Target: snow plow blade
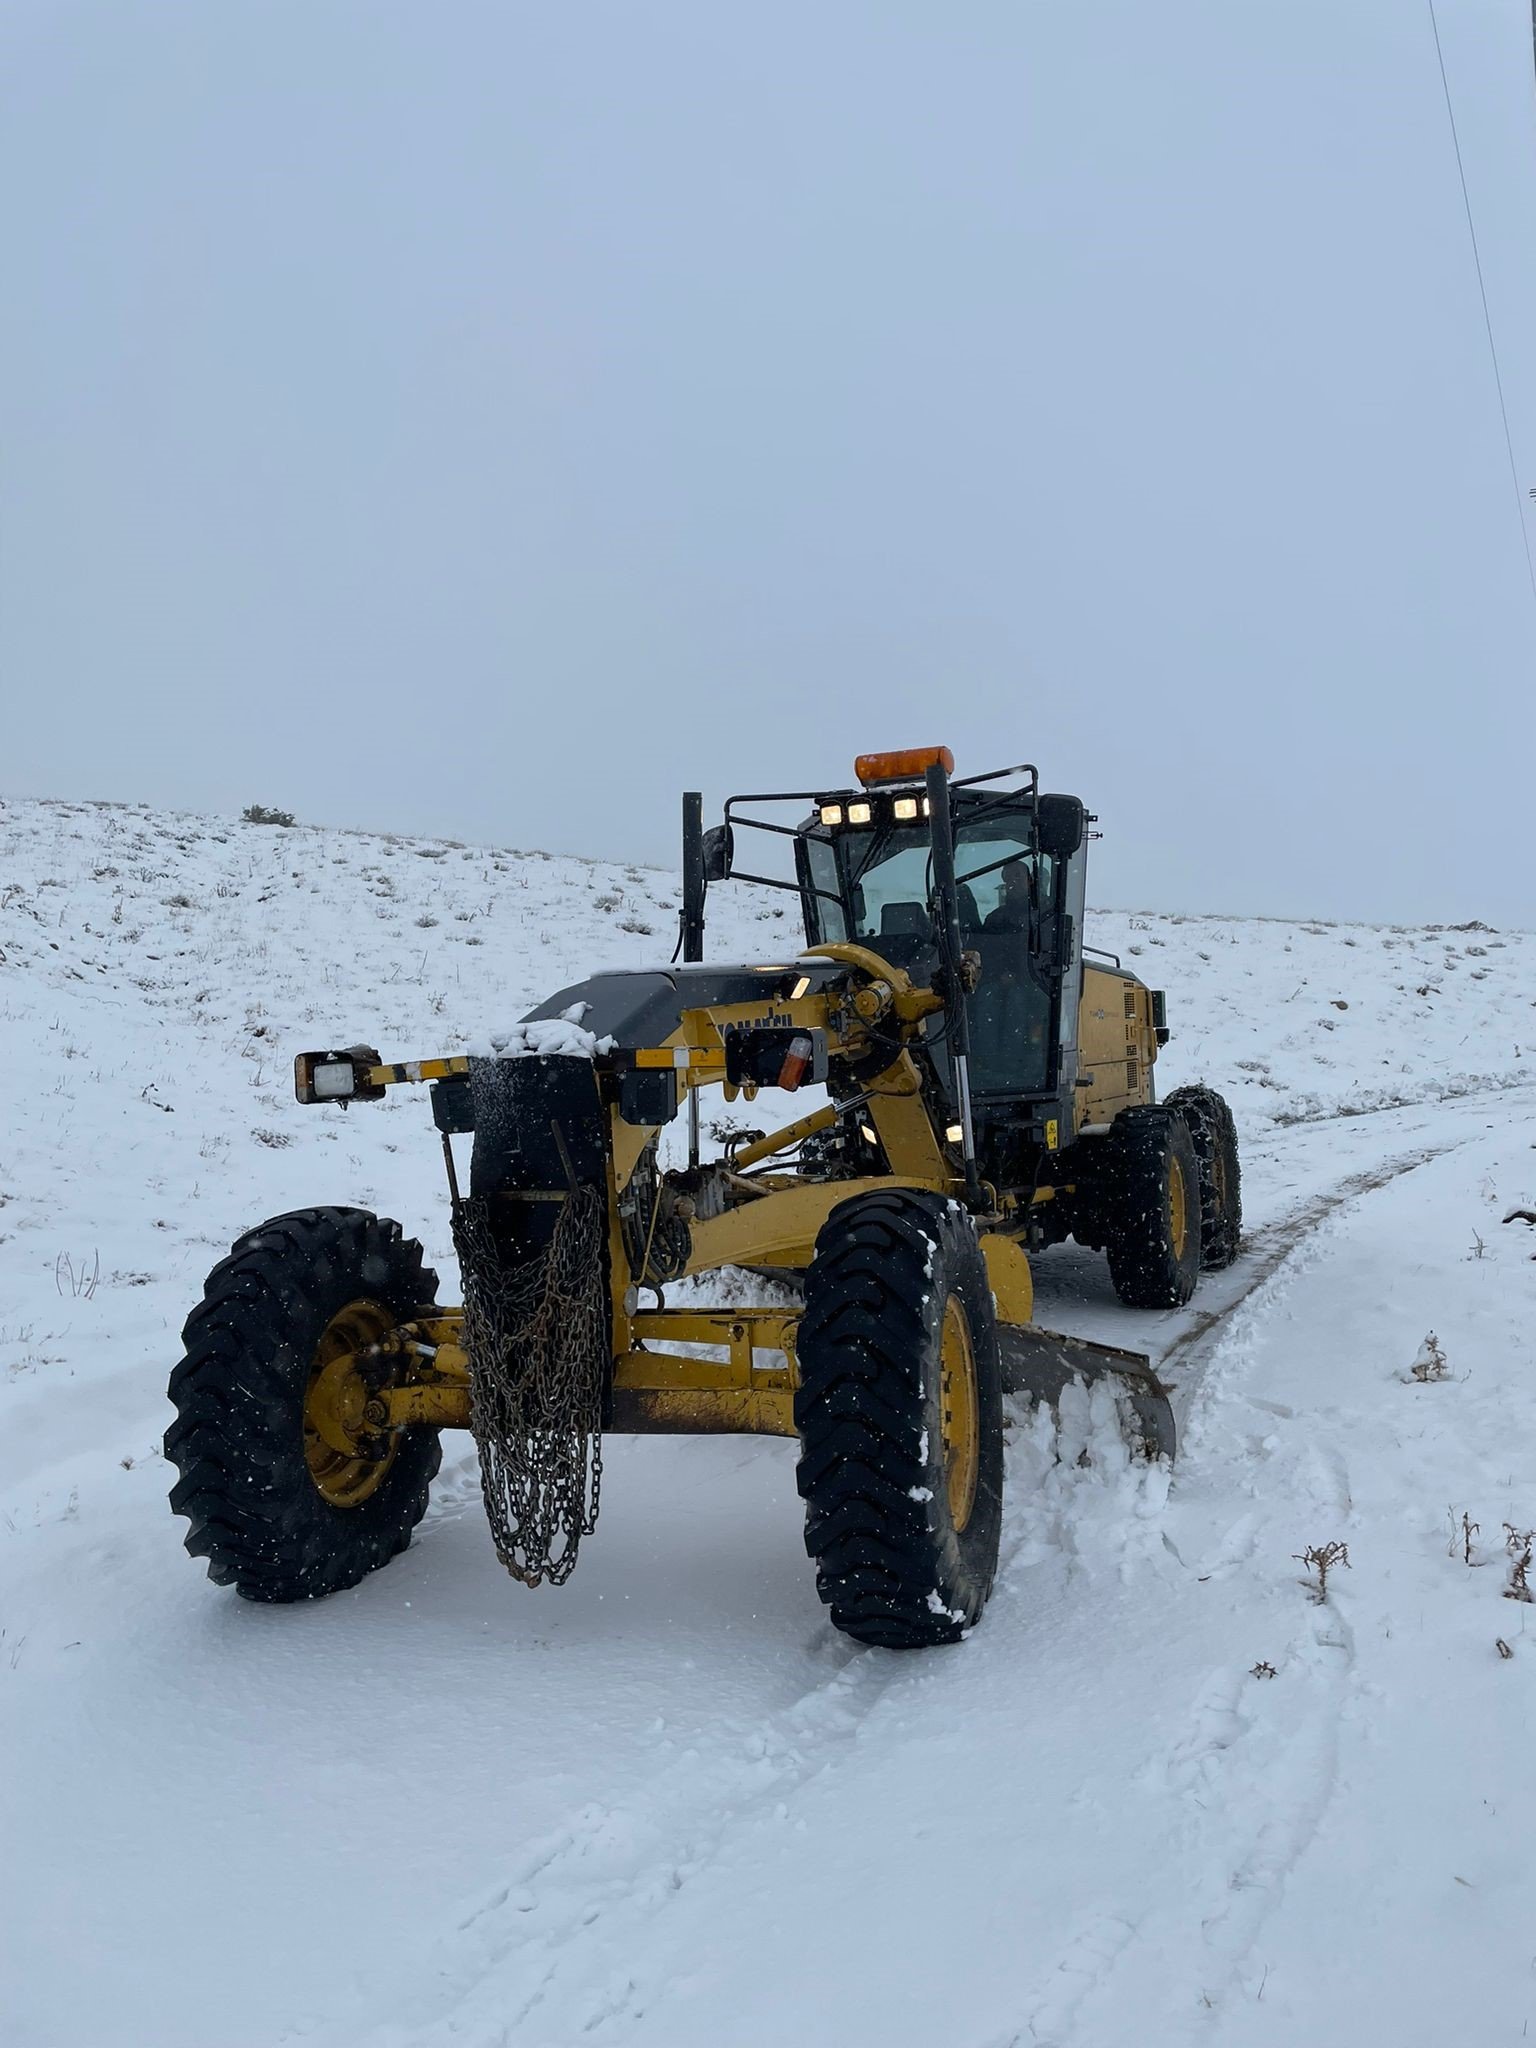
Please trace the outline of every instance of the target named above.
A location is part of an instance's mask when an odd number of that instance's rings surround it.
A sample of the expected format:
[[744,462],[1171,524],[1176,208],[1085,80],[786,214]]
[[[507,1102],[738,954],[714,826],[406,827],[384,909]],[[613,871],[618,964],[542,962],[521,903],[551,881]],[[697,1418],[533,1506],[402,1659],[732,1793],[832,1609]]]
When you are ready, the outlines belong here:
[[1147,1356],[1030,1326],[1000,1325],[1003,1385],[1007,1392],[1027,1394],[1034,1402],[1057,1408],[1063,1389],[1075,1378],[1091,1387],[1096,1380],[1113,1379],[1126,1396],[1134,1423],[1137,1451],[1148,1459],[1175,1457],[1176,1427],[1168,1390],[1158,1378]]

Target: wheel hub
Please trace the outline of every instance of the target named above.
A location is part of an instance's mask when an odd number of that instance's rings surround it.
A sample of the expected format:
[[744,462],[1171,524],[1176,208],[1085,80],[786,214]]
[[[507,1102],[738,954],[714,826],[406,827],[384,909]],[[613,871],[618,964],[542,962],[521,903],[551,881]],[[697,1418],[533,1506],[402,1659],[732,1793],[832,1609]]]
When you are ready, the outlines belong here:
[[952,1295],[946,1304],[941,1341],[941,1426],[948,1504],[955,1531],[964,1532],[975,1504],[980,1459],[979,1407],[974,1356],[967,1321],[959,1300]]
[[1170,1237],[1176,1259],[1182,1260],[1185,1254],[1188,1225],[1188,1197],[1182,1163],[1175,1157],[1170,1163],[1169,1188],[1169,1211]]
[[381,1432],[376,1426],[382,1415],[365,1369],[370,1359],[381,1360],[396,1325],[394,1314],[376,1302],[360,1299],[347,1304],[330,1320],[316,1345],[304,1408],[303,1431],[306,1464],[317,1490],[333,1507],[356,1507],[376,1491],[393,1462],[400,1442],[396,1434]]

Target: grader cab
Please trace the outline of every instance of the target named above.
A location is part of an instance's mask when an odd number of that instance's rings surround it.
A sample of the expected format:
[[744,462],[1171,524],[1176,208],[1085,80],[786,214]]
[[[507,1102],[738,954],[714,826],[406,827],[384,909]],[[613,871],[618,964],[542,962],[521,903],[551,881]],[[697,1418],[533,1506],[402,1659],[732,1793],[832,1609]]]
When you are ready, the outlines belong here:
[[[440,1307],[420,1250],[394,1223],[354,1209],[300,1209],[249,1232],[211,1276],[171,1382],[175,1506],[212,1578],[260,1601],[307,1599],[354,1583],[404,1547],[423,1512],[443,1427],[473,1430],[497,1554],[527,1584],[564,1580],[597,1518],[604,1433],[746,1431],[795,1437],[808,1548],[835,1625],[862,1641],[904,1648],[952,1641],[980,1618],[996,1567],[1002,1513],[1004,1392],[1055,1403],[1072,1379],[1110,1384],[1135,1447],[1152,1458],[1173,1454],[1173,1411],[1145,1357],[1037,1328],[1028,1254],[1067,1237],[1106,1251],[1116,1290],[1135,1307],[1175,1307],[1239,1246],[1236,1136],[1225,1103],[1203,1088],[1154,1101],[1153,1066],[1166,1032],[1162,996],[1082,946],[1088,818],[1077,798],[1042,794],[1032,766],[956,779],[947,748],[860,757],[855,788],[734,797],[708,833],[698,797],[685,798],[681,960],[663,969],[601,973],[541,1004],[487,1056],[386,1064],[371,1046],[300,1054],[295,1089],[309,1104],[366,1102],[395,1085],[428,1083],[445,1159],[464,1304]],[[807,945],[794,958],[741,966],[705,961],[708,890],[732,877],[799,895]],[[731,1101],[823,1097],[776,1128],[733,1127],[706,1155],[700,1106],[709,1089]],[[707,1276],[729,1267],[779,1282],[773,1307],[708,1306]],[[467,1189],[454,1140],[469,1140]],[[687,1144],[662,1140],[681,1117]]]

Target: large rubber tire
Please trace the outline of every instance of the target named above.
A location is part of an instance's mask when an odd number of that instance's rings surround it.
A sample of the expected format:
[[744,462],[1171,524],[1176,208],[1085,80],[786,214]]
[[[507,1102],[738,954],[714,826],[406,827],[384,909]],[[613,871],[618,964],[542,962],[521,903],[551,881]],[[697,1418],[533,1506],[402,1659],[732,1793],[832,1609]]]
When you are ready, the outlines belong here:
[[1202,1085],[1190,1085],[1173,1091],[1163,1100],[1166,1107],[1179,1110],[1189,1125],[1197,1156],[1200,1187],[1202,1265],[1205,1270],[1219,1270],[1230,1265],[1240,1250],[1242,1225],[1240,1165],[1234,1117],[1223,1096]]
[[1183,1305],[1193,1294],[1201,1266],[1198,1158],[1185,1116],[1165,1105],[1142,1105],[1120,1112],[1104,1142],[1097,1197],[1112,1281],[1122,1301],[1134,1307],[1164,1309]]
[[440,1463],[438,1432],[427,1427],[404,1431],[375,1490],[351,1507],[337,1506],[322,1493],[305,1455],[304,1402],[320,1338],[341,1310],[362,1300],[404,1321],[435,1299],[437,1276],[422,1264],[422,1248],[391,1221],[357,1209],[309,1208],[277,1217],[242,1236],[207,1279],[204,1296],[184,1327],[185,1356],[171,1375],[168,1392],[178,1413],[165,1438],[165,1455],[181,1475],[169,1496],[173,1510],[189,1520],[186,1549],[207,1559],[208,1577],[254,1601],[285,1602],[316,1598],[353,1585],[404,1549],[427,1506],[430,1482]]
[[[991,1291],[974,1226],[958,1205],[924,1190],[897,1189],[862,1194],[834,1208],[819,1234],[798,1329],[795,1418],[802,1445],[796,1479],[807,1506],[806,1546],[817,1567],[817,1587],[836,1627],[863,1643],[906,1649],[954,1642],[981,1617],[995,1575],[1001,1526],[1003,1463],[1000,1353]],[[956,1414],[953,1359],[967,1338],[975,1430],[973,1456],[946,1456],[946,1411]],[[950,1487],[957,1470],[963,1499],[957,1515]]]

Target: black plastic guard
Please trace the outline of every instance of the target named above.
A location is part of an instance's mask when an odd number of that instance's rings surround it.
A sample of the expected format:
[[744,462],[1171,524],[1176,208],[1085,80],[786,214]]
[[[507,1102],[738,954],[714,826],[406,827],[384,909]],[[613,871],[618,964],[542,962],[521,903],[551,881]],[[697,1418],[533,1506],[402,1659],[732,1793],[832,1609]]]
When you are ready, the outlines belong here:
[[1176,1426],[1171,1403],[1149,1360],[1144,1355],[1029,1326],[999,1325],[1003,1388],[1057,1408],[1062,1391],[1075,1378],[1091,1386],[1095,1380],[1114,1379],[1126,1396],[1135,1424],[1138,1452],[1147,1459],[1172,1458],[1176,1455]]
[[469,1078],[475,1124],[469,1190],[474,1197],[526,1191],[560,1191],[574,1182],[603,1189],[606,1185],[605,1121],[593,1062],[569,1055],[531,1055],[505,1059],[471,1058]]

